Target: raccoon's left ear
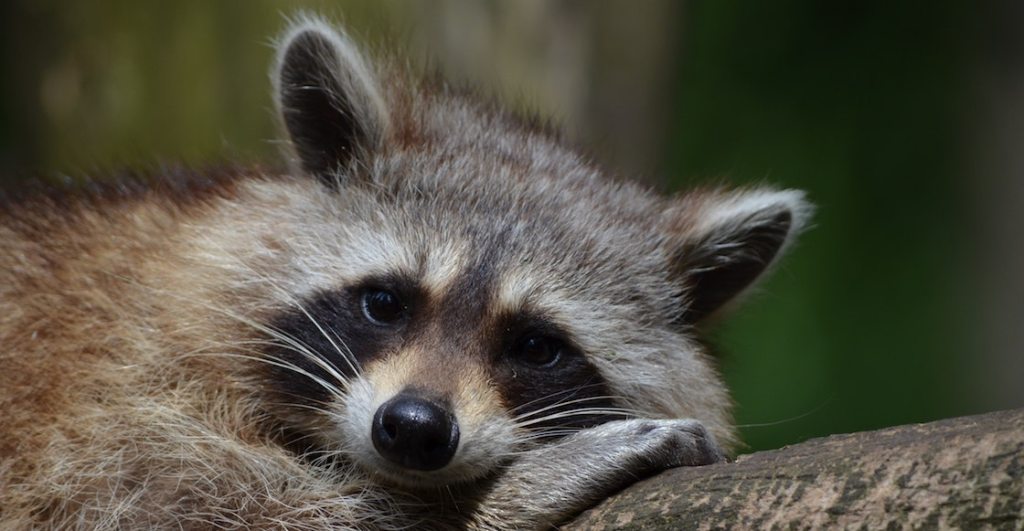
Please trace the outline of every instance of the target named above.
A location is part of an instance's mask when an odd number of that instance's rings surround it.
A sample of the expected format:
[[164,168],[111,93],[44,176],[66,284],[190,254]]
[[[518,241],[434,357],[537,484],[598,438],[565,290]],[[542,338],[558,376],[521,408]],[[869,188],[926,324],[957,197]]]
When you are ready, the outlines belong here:
[[347,37],[323,21],[311,16],[300,16],[279,42],[274,69],[272,73],[277,111],[288,133],[302,170],[320,178],[330,185],[335,184],[342,171],[382,145],[388,122],[387,112],[372,71],[356,47]]
[[771,266],[807,223],[813,208],[805,199],[803,192],[792,190],[778,191],[761,189],[726,193],[718,192],[685,196],[674,203],[665,213],[670,229],[669,240],[673,242],[673,272],[686,290],[687,307],[681,321],[695,325],[723,307],[752,285]]

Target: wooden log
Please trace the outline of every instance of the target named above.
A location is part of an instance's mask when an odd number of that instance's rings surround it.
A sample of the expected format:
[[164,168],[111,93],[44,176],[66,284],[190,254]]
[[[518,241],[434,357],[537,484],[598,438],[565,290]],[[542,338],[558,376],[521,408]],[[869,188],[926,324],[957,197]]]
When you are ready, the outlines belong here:
[[774,450],[740,456],[735,462],[703,467],[673,469],[638,483],[599,504],[564,527],[573,530],[634,529],[775,529],[842,528],[887,529],[925,528],[986,529],[1024,529],[1024,409],[851,434],[830,436]]

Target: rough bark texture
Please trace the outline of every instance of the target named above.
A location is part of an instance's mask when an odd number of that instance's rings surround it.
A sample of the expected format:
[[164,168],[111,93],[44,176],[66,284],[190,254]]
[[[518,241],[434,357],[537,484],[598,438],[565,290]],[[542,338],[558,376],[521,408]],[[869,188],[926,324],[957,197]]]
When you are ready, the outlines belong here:
[[1024,529],[1024,409],[810,440],[777,450],[741,456],[735,462],[705,467],[674,469],[637,484],[612,497],[572,522],[566,529],[716,529],[728,528],[793,529],[829,527],[880,529],[928,528],[997,529]]

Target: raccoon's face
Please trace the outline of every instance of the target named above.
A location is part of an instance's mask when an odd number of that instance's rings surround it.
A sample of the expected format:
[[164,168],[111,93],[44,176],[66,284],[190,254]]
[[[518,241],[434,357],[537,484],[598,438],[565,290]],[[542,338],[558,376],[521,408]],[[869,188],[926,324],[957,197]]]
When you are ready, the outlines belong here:
[[610,183],[555,140],[505,115],[370,67],[346,38],[320,22],[305,20],[296,25],[281,42],[275,74],[277,103],[301,172],[309,175],[330,217],[309,224],[322,244],[307,269],[324,271],[266,324],[279,340],[268,351],[270,392],[290,406],[277,413],[292,441],[305,450],[340,455],[391,482],[420,486],[467,482],[491,473],[519,450],[610,420],[632,416],[697,418],[726,445],[733,440],[728,396],[692,334],[693,327],[755,281],[799,229],[809,210],[798,191],[705,192],[668,200],[629,185]]

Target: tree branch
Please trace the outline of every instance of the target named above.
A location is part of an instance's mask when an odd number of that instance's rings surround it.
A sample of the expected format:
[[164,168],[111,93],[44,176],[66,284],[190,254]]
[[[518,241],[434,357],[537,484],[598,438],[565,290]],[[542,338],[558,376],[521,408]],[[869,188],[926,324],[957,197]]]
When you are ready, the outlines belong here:
[[566,529],[674,529],[866,527],[872,529],[897,528],[1024,528],[1024,409],[817,439],[780,449],[740,456],[735,462],[704,467],[674,469],[637,484],[608,499],[567,525]]

